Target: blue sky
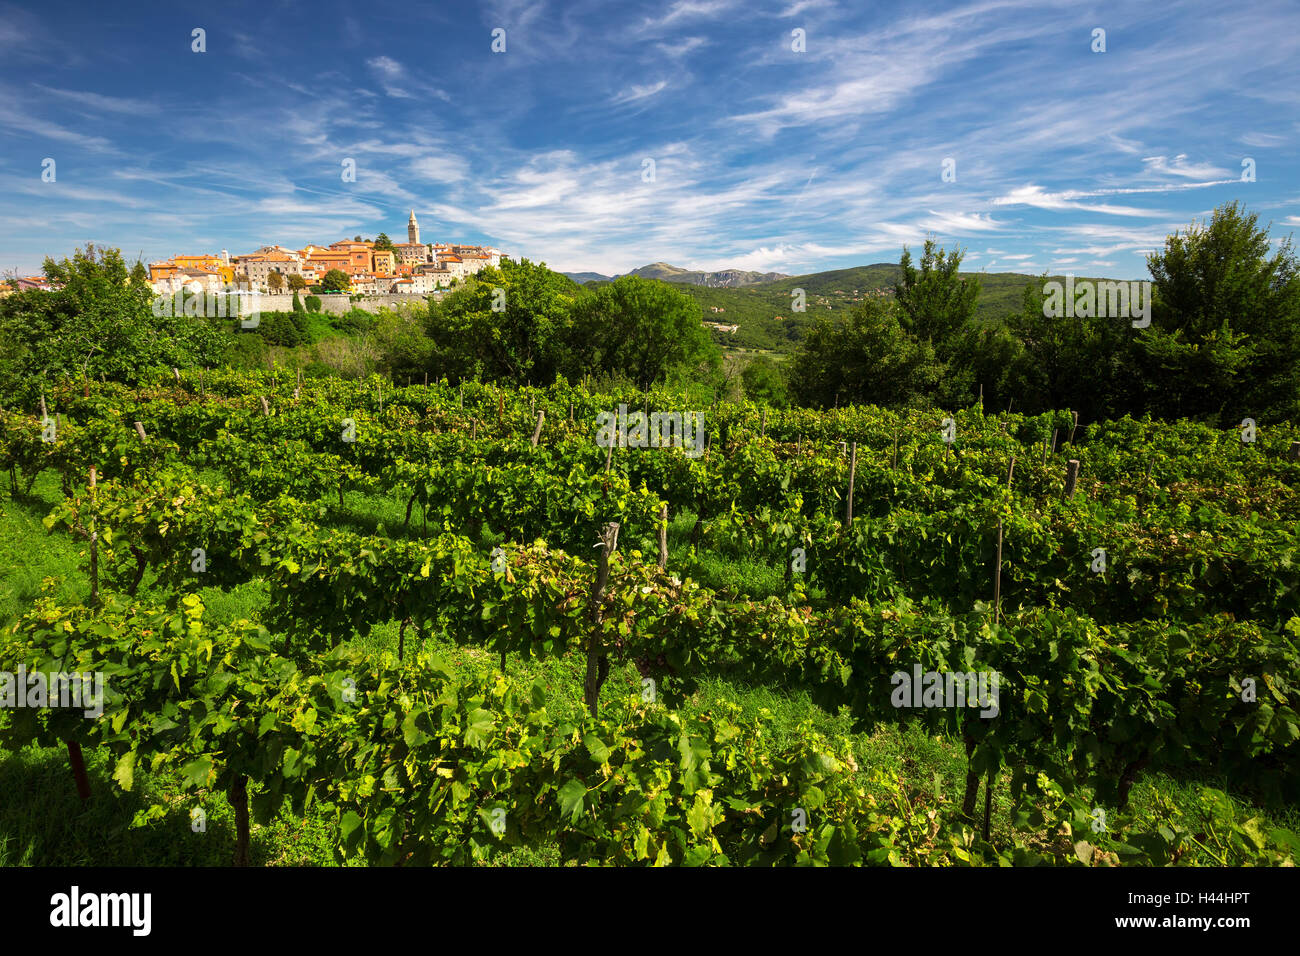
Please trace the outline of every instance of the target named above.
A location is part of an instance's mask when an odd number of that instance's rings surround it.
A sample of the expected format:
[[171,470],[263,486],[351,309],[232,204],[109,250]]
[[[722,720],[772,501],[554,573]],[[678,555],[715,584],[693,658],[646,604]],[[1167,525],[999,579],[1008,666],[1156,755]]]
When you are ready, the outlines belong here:
[[[106,3],[7,4],[0,0],[0,272],[37,273],[45,254],[61,257],[88,241],[120,247],[129,259],[331,241],[384,231],[399,242],[414,206],[426,241],[486,243],[567,271],[623,272],[656,259],[691,268],[735,267],[797,274],[890,260],[928,236],[965,249],[967,268],[1145,278],[1145,254],[1222,202],[1241,198],[1279,240],[1299,226],[1300,3],[833,3],[828,0],[687,0],[650,4],[542,0],[392,4],[239,2],[205,5]],[[191,52],[193,28],[206,29],[206,53]],[[492,30],[505,29],[505,53],[492,53]],[[56,161],[56,182],[41,181],[42,160]],[[1091,52],[1095,28],[1105,29],[1106,53]],[[356,160],[356,182],[342,182],[343,160]],[[1256,182],[1240,181],[1246,157],[1255,161]],[[955,160],[955,182],[941,177],[946,158]],[[794,29],[804,30],[806,51],[794,52]]]

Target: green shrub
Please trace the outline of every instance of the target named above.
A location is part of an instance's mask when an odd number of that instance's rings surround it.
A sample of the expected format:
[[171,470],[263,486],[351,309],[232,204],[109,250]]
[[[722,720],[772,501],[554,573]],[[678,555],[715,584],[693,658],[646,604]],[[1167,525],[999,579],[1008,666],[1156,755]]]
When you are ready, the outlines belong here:
[[330,316],[330,322],[333,328],[345,334],[357,334],[369,330],[375,324],[375,318],[373,314],[360,309],[353,308],[347,313],[337,316]]

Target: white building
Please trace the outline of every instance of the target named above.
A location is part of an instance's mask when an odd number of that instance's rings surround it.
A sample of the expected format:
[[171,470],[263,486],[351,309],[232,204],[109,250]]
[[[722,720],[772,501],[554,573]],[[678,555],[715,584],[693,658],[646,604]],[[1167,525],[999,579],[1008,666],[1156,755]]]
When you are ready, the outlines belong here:
[[273,272],[279,272],[285,279],[284,289],[288,288],[287,277],[294,274],[303,275],[303,267],[301,259],[296,253],[277,250],[262,252],[240,257],[238,270],[247,275],[250,284],[255,290],[268,291],[268,276]]
[[225,291],[225,284],[220,273],[215,271],[192,269],[182,269],[171,275],[150,283],[156,295],[172,295],[180,289],[191,293],[217,293]]
[[426,295],[436,290],[436,282],[432,277],[422,274],[418,274],[410,277],[396,280],[392,285],[391,292],[397,294],[411,294]]

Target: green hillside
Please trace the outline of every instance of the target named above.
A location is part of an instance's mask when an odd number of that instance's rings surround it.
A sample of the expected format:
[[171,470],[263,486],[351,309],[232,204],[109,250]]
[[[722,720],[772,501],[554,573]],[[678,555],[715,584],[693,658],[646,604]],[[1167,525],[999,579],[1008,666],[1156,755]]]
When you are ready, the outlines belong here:
[[[722,346],[790,351],[795,347],[803,330],[819,317],[845,314],[871,293],[890,295],[902,272],[897,264],[880,263],[860,267],[796,276],[741,288],[712,288],[677,282],[673,283],[701,303],[705,320],[740,327],[735,333],[714,332],[715,339]],[[1001,321],[1007,313],[1020,310],[1026,285],[1043,281],[1040,276],[1014,273],[962,273],[963,277],[980,279],[979,318],[990,321]],[[802,314],[791,312],[792,290],[802,287],[806,296],[806,311]],[[1064,276],[1052,276],[1060,282]]]

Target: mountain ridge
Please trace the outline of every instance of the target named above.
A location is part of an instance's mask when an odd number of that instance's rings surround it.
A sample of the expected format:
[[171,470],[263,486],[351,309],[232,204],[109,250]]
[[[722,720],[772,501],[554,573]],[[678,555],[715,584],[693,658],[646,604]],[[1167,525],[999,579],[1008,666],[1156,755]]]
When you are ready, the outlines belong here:
[[[742,286],[710,286],[685,280],[680,276],[693,275],[687,270],[676,270],[676,277],[646,276],[670,282],[699,303],[704,321],[726,326],[738,325],[736,332],[710,331],[715,341],[725,348],[741,348],[787,353],[794,350],[805,331],[819,319],[843,317],[867,297],[892,297],[894,285],[901,280],[901,267],[896,263],[883,262],[868,265],[778,278]],[[980,280],[981,292],[976,305],[976,319],[999,324],[1009,313],[1021,311],[1025,287],[1042,283],[1043,275],[1013,272],[962,272],[959,278]],[[804,311],[795,310],[795,289],[804,290]],[[1101,281],[1103,277],[1075,276],[1076,280]],[[1048,275],[1047,280],[1063,281],[1062,275]]]
[[[791,278],[788,274],[773,272],[763,273],[730,267],[714,271],[688,270],[660,260],[631,270],[627,275],[635,275],[643,278],[716,288],[738,288]],[[622,275],[610,276],[594,272],[566,273],[566,276],[581,284],[596,281],[612,281]]]

